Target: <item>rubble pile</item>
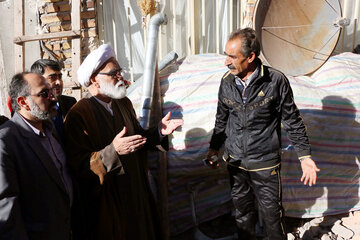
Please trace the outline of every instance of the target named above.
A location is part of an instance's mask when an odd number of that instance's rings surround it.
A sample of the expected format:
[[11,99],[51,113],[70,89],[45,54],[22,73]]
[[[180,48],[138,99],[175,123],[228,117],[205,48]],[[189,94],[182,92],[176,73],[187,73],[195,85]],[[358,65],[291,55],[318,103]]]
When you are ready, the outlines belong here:
[[356,211],[345,214],[315,218],[307,222],[303,225],[297,228],[292,232],[287,235],[288,240],[300,240],[298,239],[308,240],[360,240],[360,211]]

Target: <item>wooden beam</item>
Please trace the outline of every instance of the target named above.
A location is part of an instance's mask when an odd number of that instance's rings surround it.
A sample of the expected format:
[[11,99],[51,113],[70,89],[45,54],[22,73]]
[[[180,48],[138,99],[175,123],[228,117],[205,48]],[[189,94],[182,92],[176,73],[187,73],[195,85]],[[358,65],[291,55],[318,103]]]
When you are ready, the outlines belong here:
[[[20,36],[24,35],[24,0],[15,0],[17,1],[13,1],[14,7],[14,36]],[[14,67],[15,73],[16,73],[24,71],[25,65],[25,60],[24,62],[25,54],[24,43],[20,43],[22,44],[14,44]]]
[[[76,83],[78,86],[77,74],[76,74],[79,67],[81,63],[81,43],[80,38],[72,38],[72,81]],[[78,33],[80,36],[81,28],[81,4],[80,0],[72,0],[71,3],[71,23],[72,29],[76,31],[76,30],[80,31]]]
[[26,42],[33,41],[43,40],[48,39],[63,38],[67,38],[67,37],[71,38],[75,38],[80,37],[80,30],[69,30],[71,31],[67,31],[52,33],[48,33],[36,35],[20,36],[18,36],[14,37],[14,43],[20,45]]

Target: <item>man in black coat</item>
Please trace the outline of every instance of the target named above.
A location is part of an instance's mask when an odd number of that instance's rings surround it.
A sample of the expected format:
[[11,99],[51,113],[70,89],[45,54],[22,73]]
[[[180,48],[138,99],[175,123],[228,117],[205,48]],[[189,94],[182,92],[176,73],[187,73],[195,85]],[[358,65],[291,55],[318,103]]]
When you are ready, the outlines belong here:
[[18,73],[12,79],[9,89],[14,116],[0,127],[0,240],[70,240],[70,226],[71,222],[70,209],[73,199],[72,182],[66,164],[66,157],[55,129],[49,118],[55,111],[56,100],[53,94],[49,83],[39,73]]

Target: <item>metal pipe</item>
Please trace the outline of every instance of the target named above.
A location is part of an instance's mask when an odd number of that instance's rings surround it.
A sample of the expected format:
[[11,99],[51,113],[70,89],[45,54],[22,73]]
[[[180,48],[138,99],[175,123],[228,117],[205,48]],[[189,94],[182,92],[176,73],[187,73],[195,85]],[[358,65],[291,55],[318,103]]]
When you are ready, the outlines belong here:
[[178,56],[178,54],[176,52],[172,51],[170,52],[159,62],[158,69],[159,72],[165,68],[170,64],[176,60],[177,60]]
[[167,23],[167,16],[163,13],[159,13],[150,18],[148,27],[147,42],[145,58],[144,75],[143,81],[142,98],[142,110],[140,118],[140,124],[144,129],[148,129],[149,127],[151,110],[153,97],[154,83],[155,71],[156,61],[157,43],[158,39],[159,25]]

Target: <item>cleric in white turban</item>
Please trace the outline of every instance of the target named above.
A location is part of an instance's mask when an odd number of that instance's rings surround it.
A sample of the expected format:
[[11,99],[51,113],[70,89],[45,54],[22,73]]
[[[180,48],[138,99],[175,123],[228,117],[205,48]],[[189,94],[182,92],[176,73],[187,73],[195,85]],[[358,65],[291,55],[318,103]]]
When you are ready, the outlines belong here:
[[161,144],[165,150],[168,146],[166,135],[170,134],[183,123],[182,119],[170,119],[170,112],[162,119],[158,126],[145,130],[140,125],[137,119],[130,99],[126,97],[126,81],[121,74],[122,70],[120,65],[116,59],[113,49],[105,43],[87,56],[78,71],[79,82],[88,89],[88,93],[71,108],[66,116],[64,126],[64,141],[67,157],[67,163],[77,182],[78,197],[74,202],[74,216],[72,220],[76,223],[72,231],[74,239],[111,240],[128,240],[132,239],[151,240],[162,240],[161,226],[156,206],[148,180],[147,155],[147,149],[152,149]]
[[78,69],[77,74],[79,83],[84,87],[88,87],[90,84],[90,78],[94,72],[100,68],[105,62],[111,58],[116,58],[115,53],[112,47],[108,44],[103,44],[95,50],[90,53],[85,59],[81,65]]

